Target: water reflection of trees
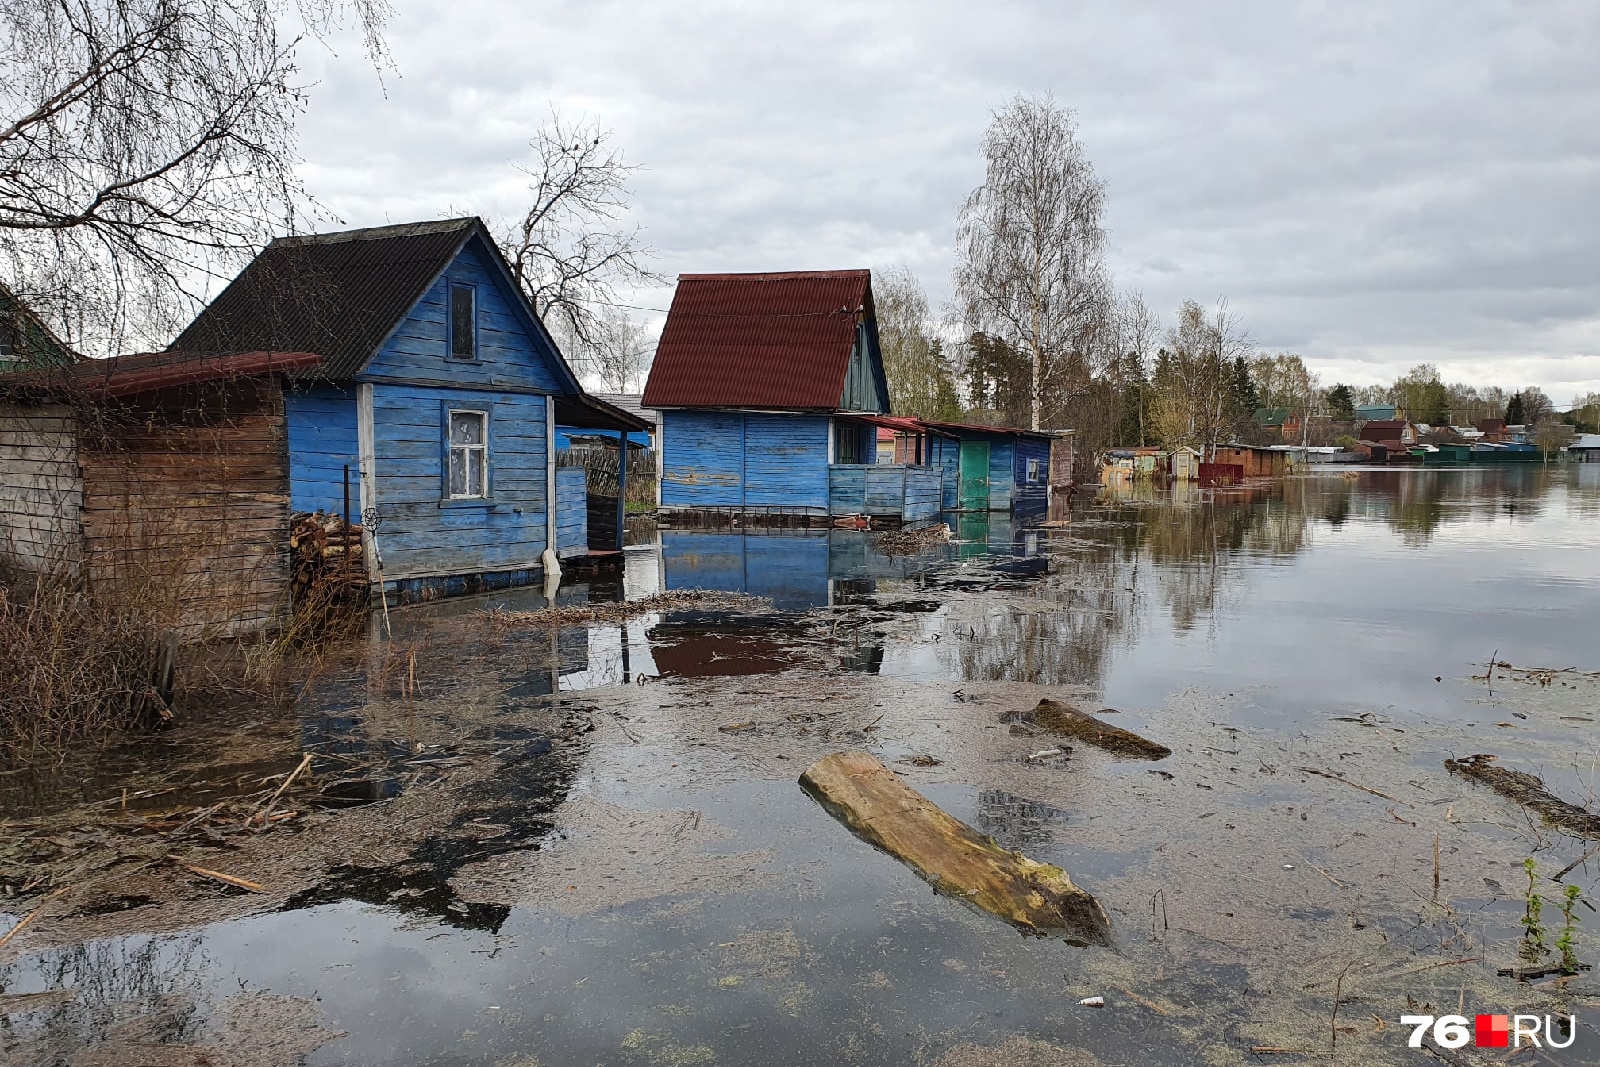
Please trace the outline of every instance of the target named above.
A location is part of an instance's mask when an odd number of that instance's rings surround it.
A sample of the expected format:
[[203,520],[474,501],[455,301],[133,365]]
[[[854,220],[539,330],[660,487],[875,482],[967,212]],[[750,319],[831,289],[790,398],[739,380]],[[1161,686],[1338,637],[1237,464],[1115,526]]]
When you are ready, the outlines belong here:
[[19,1048],[39,1055],[42,1062],[55,1062],[90,1046],[127,1037],[122,1030],[137,1023],[140,1043],[187,1043],[197,1038],[205,1022],[200,1006],[205,1002],[206,962],[199,934],[173,938],[121,937],[42,952],[24,962],[0,968],[0,993],[24,981],[45,989],[71,991],[58,1002],[21,1017],[0,1033],[0,1051],[8,1063]]
[[1214,624],[1231,598],[1244,596],[1252,567],[1289,562],[1310,547],[1319,526],[1333,531],[1352,523],[1386,526],[1407,546],[1427,546],[1441,527],[1450,523],[1519,523],[1539,520],[1548,508],[1552,485],[1567,486],[1568,511],[1595,497],[1570,471],[1532,466],[1451,470],[1413,469],[1333,471],[1223,491],[1136,488],[1126,493],[1101,492],[1069,525],[1050,532],[1051,573],[1030,587],[1027,596],[985,597],[951,604],[944,618],[944,636],[956,649],[954,666],[962,679],[1098,687],[1112,649],[1137,643],[1153,598],[1178,634]]

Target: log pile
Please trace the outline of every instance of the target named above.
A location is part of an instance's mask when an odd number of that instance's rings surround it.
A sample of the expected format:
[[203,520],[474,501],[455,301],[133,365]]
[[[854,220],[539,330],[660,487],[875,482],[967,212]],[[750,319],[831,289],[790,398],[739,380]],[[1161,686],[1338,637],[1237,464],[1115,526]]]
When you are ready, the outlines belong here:
[[296,513],[291,516],[290,552],[291,556],[291,589],[297,610],[321,611],[336,606],[365,606],[370,594],[370,585],[365,563],[363,529],[360,525],[347,523],[339,516],[319,511],[312,513]]

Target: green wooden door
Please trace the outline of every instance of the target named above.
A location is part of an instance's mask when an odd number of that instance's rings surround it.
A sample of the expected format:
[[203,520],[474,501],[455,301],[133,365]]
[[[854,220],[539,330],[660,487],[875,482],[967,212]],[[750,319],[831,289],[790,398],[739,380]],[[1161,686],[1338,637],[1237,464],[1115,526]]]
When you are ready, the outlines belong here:
[[989,506],[989,443],[965,441],[960,444],[959,469],[959,509],[987,511]]

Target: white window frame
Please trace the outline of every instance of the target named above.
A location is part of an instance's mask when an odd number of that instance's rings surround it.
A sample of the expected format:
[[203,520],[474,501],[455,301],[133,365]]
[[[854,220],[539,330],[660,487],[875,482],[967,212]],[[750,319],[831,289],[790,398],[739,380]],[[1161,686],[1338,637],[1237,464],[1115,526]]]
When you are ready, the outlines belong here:
[[[489,444],[489,413],[486,409],[466,408],[448,408],[446,417],[445,436],[447,445],[445,474],[446,500],[485,500],[489,498],[489,475],[488,466]],[[476,451],[480,453],[480,477],[476,492],[458,494],[453,491],[451,475],[453,468],[453,457],[457,450],[468,452]],[[482,430],[480,444],[459,444],[454,441],[452,431],[456,415],[473,415],[479,417]],[[469,460],[465,468],[469,474],[472,468]]]
[[1037,458],[1029,457],[1026,458],[1025,477],[1025,483],[1036,484],[1040,481],[1044,462]]

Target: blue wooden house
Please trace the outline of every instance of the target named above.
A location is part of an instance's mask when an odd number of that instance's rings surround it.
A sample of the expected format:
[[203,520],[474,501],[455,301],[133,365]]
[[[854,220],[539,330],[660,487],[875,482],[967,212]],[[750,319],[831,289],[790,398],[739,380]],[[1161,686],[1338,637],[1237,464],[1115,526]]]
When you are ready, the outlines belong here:
[[557,468],[552,443],[557,425],[627,433],[649,429],[644,421],[587,396],[520,289],[481,219],[463,218],[281,239],[271,242],[171,345],[172,352],[201,354],[261,350],[315,352],[322,363],[292,376],[284,397],[291,509],[366,517],[378,551],[367,555],[372,576],[405,598],[503,587],[538,579],[547,547],[563,558],[589,553],[583,469]]
[[928,421],[930,462],[943,469],[944,510],[1032,513],[1047,510],[1052,485],[1060,489],[1071,484],[1072,460],[1072,431],[1040,431],[983,425]]
[[895,521],[920,521],[937,516],[938,472],[922,466],[876,464],[878,419],[889,411],[888,395],[874,315],[869,270],[681,276],[641,402],[660,413],[656,443],[661,465],[659,505],[667,516],[695,513],[740,517],[744,521],[822,522],[846,515],[873,514]]

